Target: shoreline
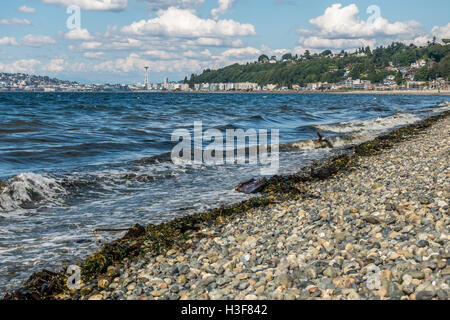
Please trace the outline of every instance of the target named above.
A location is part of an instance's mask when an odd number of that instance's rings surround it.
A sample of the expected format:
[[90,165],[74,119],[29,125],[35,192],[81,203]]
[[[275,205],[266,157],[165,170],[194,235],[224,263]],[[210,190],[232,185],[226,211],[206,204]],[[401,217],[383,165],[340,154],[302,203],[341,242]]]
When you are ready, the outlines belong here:
[[424,91],[418,90],[393,90],[387,91],[367,90],[348,90],[324,91],[310,90],[298,91],[294,90],[278,91],[190,91],[153,91],[138,90],[134,91],[112,91],[114,92],[104,91],[93,92],[87,91],[86,92],[80,91],[56,91],[52,92],[40,91],[0,91],[0,93],[36,93],[51,94],[58,93],[56,94],[68,93],[105,94],[114,94],[137,93],[164,93],[187,94],[296,94],[300,95],[307,94],[343,94],[366,95],[421,95],[450,96],[450,90],[446,90],[439,92],[436,90],[428,90]]
[[105,245],[103,249],[87,258],[81,263],[83,281],[85,285],[80,291],[69,292],[65,285],[67,278],[65,270],[55,273],[47,271],[33,274],[23,288],[6,295],[5,299],[48,299],[57,298],[61,299],[98,297],[100,284],[99,280],[107,280],[109,286],[120,269],[140,257],[149,257],[150,260],[167,253],[171,250],[186,251],[201,239],[210,239],[212,235],[208,233],[217,226],[223,226],[249,212],[275,207],[281,203],[302,199],[309,199],[310,193],[302,187],[318,181],[326,181],[341,172],[345,172],[354,166],[359,158],[378,154],[383,150],[390,149],[398,143],[414,137],[441,120],[448,118],[450,112],[446,111],[442,114],[430,118],[415,124],[400,128],[373,140],[347,149],[342,154],[331,159],[327,159],[305,169],[300,173],[286,177],[274,177],[270,179],[262,195],[232,206],[218,209],[182,218],[160,225],[151,225],[144,227],[136,225],[123,238]]

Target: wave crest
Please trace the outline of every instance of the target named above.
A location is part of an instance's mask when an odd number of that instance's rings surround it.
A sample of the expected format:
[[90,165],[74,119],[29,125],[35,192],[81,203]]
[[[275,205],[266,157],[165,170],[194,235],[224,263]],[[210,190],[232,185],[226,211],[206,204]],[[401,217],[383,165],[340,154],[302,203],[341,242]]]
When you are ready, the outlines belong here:
[[20,208],[28,207],[32,206],[36,203],[44,200],[55,203],[56,199],[66,194],[66,190],[54,179],[42,175],[31,173],[22,173],[12,178],[6,183],[0,184],[0,208],[4,211],[11,211]]

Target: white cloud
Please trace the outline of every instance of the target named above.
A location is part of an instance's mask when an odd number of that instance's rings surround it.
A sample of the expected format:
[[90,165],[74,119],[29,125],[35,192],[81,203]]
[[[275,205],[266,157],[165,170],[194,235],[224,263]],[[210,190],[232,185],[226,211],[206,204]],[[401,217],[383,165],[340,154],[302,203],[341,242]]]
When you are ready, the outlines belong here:
[[115,50],[124,50],[132,48],[137,48],[142,46],[142,41],[132,38],[129,38],[118,41],[114,41],[110,43],[105,45],[107,48]]
[[434,26],[431,31],[432,36],[436,36],[436,38],[440,41],[443,39],[450,39],[450,23],[449,23],[446,25],[441,27],[437,26]]
[[41,63],[41,62],[35,59],[22,59],[9,64],[5,64],[0,62],[0,68],[3,72],[12,73],[33,73],[36,71],[36,67],[42,64]]
[[84,55],[84,57],[91,59],[99,59],[103,57],[104,55],[104,53],[102,52],[86,52],[82,55]]
[[152,59],[165,60],[175,59],[180,55],[178,55],[175,53],[170,52],[166,50],[151,50],[144,52],[143,55],[151,57]]
[[213,18],[218,19],[219,17],[220,16],[227,12],[231,7],[235,0],[218,0],[218,7],[213,9],[212,8],[211,14]]
[[90,50],[96,49],[102,46],[102,43],[100,42],[95,41],[91,41],[89,42],[85,42],[81,43],[80,47],[81,49]]
[[0,20],[0,25],[31,25],[31,23],[29,20],[25,19],[15,18],[11,18],[13,19],[4,19]]
[[325,10],[324,14],[310,20],[312,30],[304,29],[300,29],[296,32],[301,35],[299,42],[300,48],[327,49],[344,49],[357,48],[363,46],[369,46],[373,47],[377,45],[385,44],[392,41],[401,41],[405,39],[412,39],[423,35],[422,27],[417,21],[397,22],[390,22],[386,19],[380,16],[371,22],[360,19],[358,7],[354,4],[343,6],[340,4],[334,4]]
[[222,46],[224,45],[224,41],[223,39],[215,38],[202,37],[192,42],[194,43],[201,46]]
[[170,7],[185,8],[195,8],[201,6],[204,2],[204,0],[139,0],[145,2],[146,2],[150,5],[151,9],[155,10],[166,9]]
[[44,3],[49,4],[54,4],[66,7],[73,5],[79,6],[82,10],[101,11],[119,11],[123,10],[127,7],[128,1],[126,0],[40,0]]
[[42,35],[36,35],[28,34],[23,37],[21,41],[21,44],[32,47],[40,47],[44,45],[51,44],[55,44],[56,42],[55,40],[48,36]]
[[206,49],[202,51],[197,51],[190,50],[183,53],[183,57],[192,58],[196,58],[209,59],[213,56],[211,52],[207,49]]
[[307,47],[316,48],[327,49],[332,48],[336,49],[349,48],[357,48],[369,46],[373,48],[376,43],[375,39],[370,40],[364,39],[329,39],[317,37],[313,36],[314,37],[309,37],[300,41],[300,43]]
[[90,40],[94,37],[92,37],[87,29],[73,29],[65,34],[64,36],[66,39],[73,40]]
[[188,45],[194,46],[211,47],[242,47],[244,44],[242,40],[240,39],[230,39],[216,38],[203,37],[193,40],[189,40],[185,42]]
[[261,50],[262,53],[268,55],[269,57],[274,56],[275,56],[279,58],[284,54],[290,52],[292,52],[287,49],[282,48],[278,49],[273,49],[265,45],[262,45]]
[[28,13],[35,13],[36,10],[34,8],[26,6],[27,5],[22,5],[24,6],[19,7],[17,10],[21,12]]
[[171,7],[166,10],[162,10],[158,11],[158,17],[148,20],[142,20],[131,24],[122,28],[122,32],[127,34],[161,36],[194,38],[199,37],[226,37],[256,35],[256,33],[253,25],[249,24],[244,24],[231,20],[222,20],[202,19],[195,15],[192,11]]
[[311,54],[318,53],[319,53],[323,51],[323,49],[313,48],[301,46],[296,46],[293,50],[293,54],[303,55],[307,49]]
[[402,42],[407,45],[413,44],[417,46],[425,46],[429,43],[428,42],[432,40],[430,36],[428,35],[423,35],[425,36],[421,36],[411,39],[402,40],[401,42]]
[[65,68],[65,61],[64,59],[56,58],[54,59],[53,59],[46,65],[45,65],[43,69],[49,72],[53,73],[57,73],[63,71]]
[[247,47],[245,48],[234,48],[226,50],[222,53],[222,57],[229,58],[237,58],[241,59],[250,58],[256,58],[261,54],[261,50],[251,47]]
[[354,3],[344,7],[340,4],[334,4],[326,9],[323,15],[310,20],[311,25],[317,30],[320,36],[330,38],[353,38],[408,35],[416,33],[421,27],[419,23],[414,21],[404,22],[397,22],[391,23],[380,16],[371,23],[361,20],[358,16],[359,12],[358,8]]
[[13,37],[2,37],[4,38],[0,38],[0,45],[5,46],[17,46],[19,45],[15,38]]

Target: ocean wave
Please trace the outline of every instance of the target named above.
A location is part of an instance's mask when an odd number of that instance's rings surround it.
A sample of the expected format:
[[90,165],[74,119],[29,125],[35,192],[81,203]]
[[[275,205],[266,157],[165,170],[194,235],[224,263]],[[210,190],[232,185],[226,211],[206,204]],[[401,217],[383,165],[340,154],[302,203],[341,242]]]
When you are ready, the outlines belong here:
[[165,165],[155,161],[151,167],[146,166],[133,169],[123,170],[114,170],[110,169],[88,172],[75,172],[63,174],[57,174],[52,177],[34,173],[21,173],[11,178],[4,182],[0,180],[0,213],[14,211],[20,209],[36,209],[43,205],[61,206],[66,205],[72,198],[82,194],[89,195],[93,190],[95,194],[102,194],[113,190],[117,190],[133,186],[139,187],[157,181],[174,178],[184,170],[182,169],[177,169],[173,164]]
[[327,125],[318,125],[314,126],[317,130],[325,132],[340,133],[358,133],[379,132],[383,132],[404,125],[412,124],[416,122],[421,120],[421,118],[413,114],[400,112],[393,115],[386,117],[382,118],[378,118],[363,120],[358,120],[343,122]]
[[0,186],[0,208],[4,211],[10,211],[21,208],[33,206],[33,204],[43,201],[54,202],[63,195],[65,195],[66,191],[55,179],[34,173],[22,173],[12,178],[6,183],[2,183]]
[[280,150],[309,150],[322,149],[341,148],[346,146],[355,145],[361,143],[365,141],[370,140],[371,136],[367,134],[355,134],[353,135],[348,135],[331,137],[325,138],[329,143],[323,140],[302,140],[290,143],[285,144],[280,147]]

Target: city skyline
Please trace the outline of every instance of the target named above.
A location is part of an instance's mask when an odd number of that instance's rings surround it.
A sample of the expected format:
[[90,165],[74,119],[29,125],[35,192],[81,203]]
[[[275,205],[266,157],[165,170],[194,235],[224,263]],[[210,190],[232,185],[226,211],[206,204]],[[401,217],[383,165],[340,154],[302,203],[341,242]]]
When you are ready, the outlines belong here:
[[[375,47],[395,41],[424,45],[434,37],[438,39],[450,38],[450,25],[447,14],[450,4],[446,1],[434,1],[430,3],[399,1],[322,1],[305,5],[304,1],[206,0],[172,0],[168,1],[120,0],[111,1],[55,0],[32,0],[3,3],[0,18],[0,72],[18,72],[54,76],[60,79],[78,81],[85,83],[144,83],[144,67],[149,65],[150,83],[163,82],[165,77],[177,81],[208,68],[214,69],[235,63],[243,63],[256,60],[260,54],[274,55],[278,57],[287,52],[302,54],[306,49],[316,53],[330,48],[335,52],[367,46]],[[68,9],[69,5],[77,5],[81,9],[78,17],[76,7]]]

